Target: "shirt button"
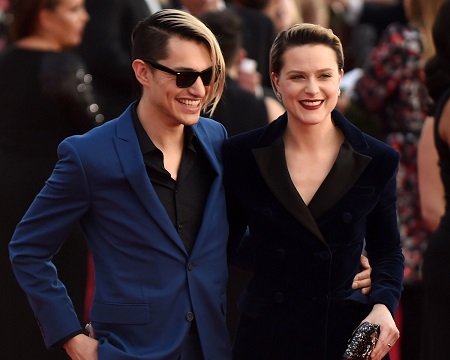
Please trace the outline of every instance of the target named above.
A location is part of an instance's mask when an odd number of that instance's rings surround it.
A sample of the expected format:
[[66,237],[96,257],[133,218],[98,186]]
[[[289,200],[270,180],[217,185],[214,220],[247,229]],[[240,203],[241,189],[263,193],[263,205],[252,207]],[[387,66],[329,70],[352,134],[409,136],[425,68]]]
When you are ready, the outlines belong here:
[[183,227],[183,225],[182,224],[178,224],[178,229],[180,229],[180,231]]
[[194,316],[193,312],[190,312],[186,313],[185,317],[187,321],[192,322],[194,320]]
[[190,271],[192,271],[194,267],[194,264],[191,262],[189,262],[187,266],[187,269]]

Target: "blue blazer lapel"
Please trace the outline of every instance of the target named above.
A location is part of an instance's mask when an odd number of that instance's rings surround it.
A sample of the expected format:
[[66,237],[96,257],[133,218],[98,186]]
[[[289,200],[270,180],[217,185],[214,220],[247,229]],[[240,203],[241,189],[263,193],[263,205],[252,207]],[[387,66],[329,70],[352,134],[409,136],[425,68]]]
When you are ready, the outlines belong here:
[[121,163],[124,174],[139,199],[149,214],[165,233],[186,253],[185,247],[169,218],[152,185],[148,177],[142,155],[132,121],[130,110],[131,106],[118,118],[116,128],[116,137],[113,138],[117,152],[118,157]]
[[224,199],[223,180],[223,170],[222,165],[216,156],[221,156],[221,152],[222,142],[220,143],[219,148],[215,149],[210,137],[201,120],[193,127],[193,128],[201,145],[203,150],[213,169],[217,174],[217,175],[212,184],[205,206],[202,223],[197,236],[193,250],[193,253],[202,246],[201,244],[203,240],[208,240],[206,234],[209,232],[210,226],[216,225],[213,219],[221,202],[220,195]]
[[214,147],[208,134],[201,120],[193,126],[194,131],[197,136],[200,143],[212,167],[216,173],[221,174],[222,172],[222,166],[217,159],[217,155],[214,151]]

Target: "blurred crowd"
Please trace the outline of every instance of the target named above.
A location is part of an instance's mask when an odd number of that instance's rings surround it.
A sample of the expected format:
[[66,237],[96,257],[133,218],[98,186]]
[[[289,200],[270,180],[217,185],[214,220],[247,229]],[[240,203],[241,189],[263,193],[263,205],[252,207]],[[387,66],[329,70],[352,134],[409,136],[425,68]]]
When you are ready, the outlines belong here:
[[[398,196],[398,219],[405,260],[405,280],[401,303],[396,318],[401,334],[401,339],[391,351],[391,360],[414,360],[420,358],[422,341],[424,302],[422,266],[430,237],[436,229],[444,208],[431,220],[423,218],[423,199],[437,187],[442,191],[442,182],[438,178],[433,188],[424,188],[418,169],[419,143],[425,121],[432,119],[436,96],[430,97],[425,78],[425,65],[436,54],[433,39],[433,24],[444,0],[155,0],[86,0],[84,20],[80,22],[79,37],[49,49],[44,44],[47,19],[40,18],[21,18],[28,10],[21,0],[0,0],[0,60],[0,94],[0,182],[2,190],[1,208],[2,228],[0,232],[2,284],[8,288],[0,303],[1,319],[11,322],[11,337],[0,337],[1,348],[9,346],[36,348],[36,359],[49,359],[36,327],[24,296],[14,281],[7,259],[7,244],[18,221],[49,175],[56,161],[56,145],[66,136],[84,132],[120,115],[136,96],[136,86],[130,63],[130,35],[136,22],[161,9],[170,7],[182,9],[202,19],[218,37],[226,62],[227,86],[214,118],[224,124],[229,134],[233,135],[262,126],[275,119],[285,111],[271,88],[268,59],[270,48],[277,33],[296,23],[305,22],[320,24],[333,30],[343,42],[346,60],[338,109],[365,132],[384,141],[401,153],[401,163],[397,178]],[[93,285],[88,254],[86,248],[74,248],[60,252],[60,269],[67,269],[66,282],[79,300],[77,306],[82,323],[88,321],[87,309]],[[232,335],[238,315],[232,305],[250,275],[230,270],[230,276],[238,287],[230,289],[229,325]],[[28,331],[36,338],[36,342],[22,341]],[[13,322],[20,322],[21,336],[16,335]],[[68,358],[60,352],[51,355],[56,359]],[[25,29],[30,20],[36,21],[34,28]],[[43,7],[51,0],[33,1]],[[424,159],[424,163],[432,159],[437,163],[437,156]],[[31,129],[27,123],[30,118],[34,119]],[[45,141],[35,141],[40,133]],[[83,1],[76,1],[76,6],[83,6]],[[28,50],[27,54],[16,53],[20,50]],[[210,15],[221,11],[221,17]],[[6,180],[5,170],[11,171]],[[58,0],[69,3],[73,0]]]

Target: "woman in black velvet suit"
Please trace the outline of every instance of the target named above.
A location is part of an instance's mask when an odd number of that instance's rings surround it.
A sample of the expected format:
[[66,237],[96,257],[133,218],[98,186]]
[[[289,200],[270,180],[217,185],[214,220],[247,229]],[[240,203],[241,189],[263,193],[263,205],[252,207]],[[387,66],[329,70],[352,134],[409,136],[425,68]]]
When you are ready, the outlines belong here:
[[[381,325],[381,334],[371,359],[389,359],[387,353],[399,336],[393,317],[401,292],[404,259],[402,254],[397,226],[396,203],[396,178],[399,156],[394,149],[360,131],[335,110],[343,71],[343,54],[340,41],[332,32],[317,25],[301,24],[280,33],[274,43],[271,53],[271,72],[273,87],[288,112],[264,128],[230,138],[224,148],[225,182],[229,197],[230,256],[242,266],[251,267],[254,275],[239,304],[242,315],[234,344],[234,359],[251,360],[295,359],[336,360],[341,358],[353,330],[364,320]],[[351,287],[353,278],[359,270],[360,256],[365,246],[372,268],[372,294],[366,298]],[[246,241],[240,241],[248,225],[250,236]]]

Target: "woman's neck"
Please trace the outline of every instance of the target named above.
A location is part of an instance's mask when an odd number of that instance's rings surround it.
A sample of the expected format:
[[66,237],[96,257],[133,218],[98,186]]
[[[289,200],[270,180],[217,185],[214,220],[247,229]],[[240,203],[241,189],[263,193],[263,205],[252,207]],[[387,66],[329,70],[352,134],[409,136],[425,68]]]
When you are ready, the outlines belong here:
[[56,43],[38,35],[32,35],[25,37],[18,40],[15,43],[16,46],[21,48],[35,50],[50,51],[57,52],[62,51],[62,48]]
[[324,122],[320,124],[310,125],[300,124],[288,122],[283,138],[286,147],[289,147],[293,149],[311,151],[315,152],[316,150],[321,151],[330,147],[340,147],[345,138],[342,133],[333,123],[331,119],[329,122]]

